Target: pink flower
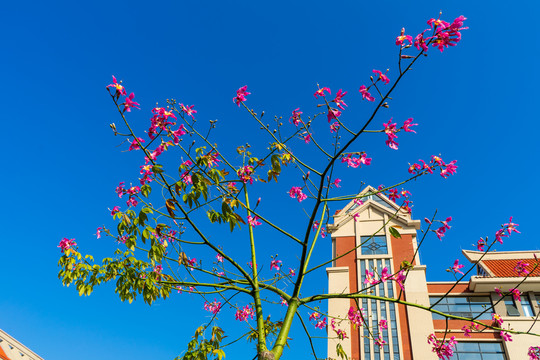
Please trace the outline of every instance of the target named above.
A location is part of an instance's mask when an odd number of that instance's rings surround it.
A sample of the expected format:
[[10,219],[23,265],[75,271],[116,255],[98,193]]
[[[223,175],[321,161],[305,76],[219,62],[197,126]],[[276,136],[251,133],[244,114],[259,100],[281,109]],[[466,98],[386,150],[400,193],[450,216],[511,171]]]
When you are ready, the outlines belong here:
[[137,138],[132,141],[128,150],[129,151],[136,150],[140,149],[139,143],[144,143],[145,141],[145,140],[141,138]]
[[457,167],[455,164],[457,161],[456,159],[448,164],[445,164],[444,166],[444,170],[441,166],[441,173],[440,173],[443,178],[447,178],[450,175],[452,175],[456,173]]
[[243,310],[238,309],[235,315],[235,319],[239,321],[244,321],[248,319],[248,317],[251,317],[252,320],[255,314],[254,310],[248,305],[245,306],[241,309]]
[[204,309],[210,312],[214,315],[216,315],[220,312],[222,305],[222,303],[217,301],[215,298],[214,302],[210,303],[207,302],[209,301],[205,301],[204,305]]
[[337,122],[332,123],[330,126],[330,131],[331,133],[336,132],[339,130],[340,126],[339,122],[335,121]]
[[428,51],[428,47],[423,36],[424,34],[427,30],[425,30],[425,31],[417,35],[414,40],[414,45],[419,51],[421,47],[422,49],[422,51],[426,52]]
[[514,268],[514,271],[518,273],[518,275],[525,275],[529,274],[529,271],[525,268],[529,266],[529,264],[524,262],[520,260],[520,262],[519,260]]
[[414,118],[410,118],[405,121],[403,127],[402,125],[402,129],[406,132],[412,132],[416,133],[416,131],[410,129],[411,126],[416,126],[419,124],[414,124],[412,123],[413,119]]
[[382,329],[388,329],[387,320],[382,319],[382,320],[379,321],[379,328]]
[[124,182],[120,182],[118,186],[116,187],[115,191],[118,195],[119,199],[120,198],[124,195],[125,191],[124,186]]
[[320,313],[316,312],[312,312],[314,313],[311,313],[309,317],[309,321],[317,321],[320,317],[321,316]]
[[327,118],[328,122],[330,122],[335,119],[336,120],[338,120],[338,117],[342,115],[341,111],[337,110],[338,109],[329,108],[328,115],[327,113]]
[[464,274],[460,269],[464,267],[464,265],[460,264],[458,259],[456,259],[453,266],[452,266],[451,270],[455,272],[453,273],[459,273],[463,275]]
[[241,102],[246,101],[246,96],[252,94],[248,92],[247,91],[247,85],[245,85],[237,90],[236,93],[237,93],[236,97],[233,98],[233,102],[235,102],[239,107]]
[[373,73],[377,74],[379,79],[385,84],[389,84],[390,80],[385,74],[382,74],[382,72],[378,70],[373,70]]
[[108,85],[107,88],[112,87],[114,87],[116,91],[116,96],[122,95],[126,95],[126,91],[124,87],[119,83],[118,84],[117,80],[113,74],[112,79],[113,77],[113,83]]
[[112,210],[111,211],[111,215],[113,216],[120,211],[120,207],[118,206],[114,206]]
[[325,93],[325,91],[329,93],[327,94],[331,94],[331,92],[329,88],[325,87],[321,88],[319,88],[314,94],[315,97],[317,98],[319,96],[325,97],[324,91]]
[[392,201],[396,202],[397,199],[401,197],[400,196],[397,189],[394,188],[389,190],[389,194],[388,196]]
[[470,335],[472,331],[471,331],[470,327],[466,326],[465,324],[462,328],[463,333],[464,331],[464,336],[469,338],[472,336]]
[[290,119],[295,126],[297,126],[301,123],[301,119],[300,116],[302,113],[303,112],[299,111],[300,109],[300,108],[296,108],[298,109],[293,110],[292,115],[290,118]]
[[512,222],[512,218],[514,217],[510,217],[509,221],[510,222],[503,225],[503,226],[507,228],[508,234],[509,235],[511,235],[512,231],[516,233],[520,233],[516,228],[516,226],[519,226],[519,224],[516,224]]
[[[320,233],[322,238],[325,238],[326,236],[326,230],[324,226],[320,228],[322,229],[321,230]],[[313,224],[313,231],[316,231],[319,227],[319,221],[314,221]]]
[[493,321],[495,321],[496,322],[498,326],[502,325],[504,321],[502,319],[500,315],[496,313],[493,313],[492,316]]
[[253,173],[253,167],[248,165],[241,167],[237,172],[239,176],[241,181],[245,184],[249,182],[249,184],[253,184],[253,177],[251,176]]
[[331,322],[331,326],[333,330],[336,334],[340,340],[342,340],[348,338],[348,337],[345,331],[341,329],[336,329],[335,320],[336,319],[332,319]]
[[504,237],[508,237],[508,235],[504,234],[504,230],[503,229],[499,229],[495,234],[496,241],[501,242],[499,243],[503,244],[503,242],[502,238]]
[[347,106],[345,102],[341,99],[348,93],[346,92],[342,92],[342,89],[339,89],[334,100],[331,100],[336,103],[336,104],[340,109],[344,110],[343,105],[346,106]]
[[309,143],[311,140],[311,134],[308,133],[307,135],[303,137],[305,143],[308,144],[309,144]]
[[516,288],[513,288],[509,289],[509,291],[512,295],[515,301],[521,301],[521,291]]
[[528,350],[528,352],[529,360],[540,360],[540,347],[538,346],[530,346]]
[[101,227],[98,227],[96,231],[97,240],[98,239],[101,237],[101,233],[102,229]]
[[162,265],[158,264],[159,265],[154,266],[153,272],[155,272],[157,274],[161,274],[163,269]]
[[419,164],[415,163],[411,165],[409,164],[408,172],[412,174],[414,173],[418,173],[418,170],[422,169],[422,166]]
[[307,198],[307,195],[304,194],[301,187],[292,187],[289,191],[289,196],[292,198],[297,198],[298,202],[301,202]]
[[357,198],[353,200],[353,203],[359,206],[363,205],[363,201],[361,199]]
[[370,271],[366,269],[365,272],[365,277],[364,284],[374,285],[380,283],[374,277],[374,273],[372,272],[368,272]]
[[397,274],[392,277],[391,277],[402,290],[404,290],[404,288],[403,284],[406,279],[405,270],[401,269]]
[[367,155],[364,153],[358,158],[352,156],[352,154],[342,157],[341,161],[342,163],[346,162],[347,163],[347,167],[350,167],[357,168],[361,166],[361,164],[370,165],[372,160],[372,158],[367,158]]
[[290,268],[289,267],[289,271],[288,275],[291,276],[295,276],[296,274],[294,269]]
[[355,308],[351,306],[348,312],[348,318],[349,320],[354,326],[356,329],[356,326],[361,326],[363,322],[363,309],[357,310],[355,310]]
[[494,289],[497,294],[498,294],[498,296],[502,297],[503,295],[503,294],[500,288],[495,287],[495,289]]
[[197,111],[193,109],[194,105],[190,106],[184,106],[184,104],[180,104],[181,110],[187,114],[187,115],[192,117],[193,118],[194,118],[193,114],[196,113],[197,113]]
[[375,99],[368,91],[368,87],[367,89],[365,85],[363,85],[359,88],[359,92],[362,94],[362,98],[369,101],[374,102],[375,100]]
[[123,102],[124,107],[124,111],[130,112],[132,107],[139,109],[141,109],[137,106],[141,105],[138,103],[133,101],[134,95],[133,91],[128,97],[126,97],[124,104]]
[[508,333],[504,331],[502,331],[501,330],[500,335],[503,340],[503,341],[508,342],[512,341],[511,335]]
[[336,178],[333,183],[333,184],[336,188],[340,188],[341,186],[339,185],[342,180],[338,178]]
[[196,258],[192,258],[187,260],[187,264],[191,271],[193,271],[193,268],[195,268],[197,264],[197,262]]
[[325,318],[316,322],[316,324],[314,324],[315,328],[320,329],[322,329],[326,327],[327,325],[327,319],[325,316]]
[[380,348],[382,348],[386,343],[386,341],[380,336],[376,339],[374,339],[374,344]]
[[274,269],[277,271],[279,271],[281,267],[282,261],[280,260],[275,259],[271,261],[270,268],[271,270]]
[[216,254],[216,258],[217,262],[222,263],[223,261],[223,256],[219,254]]
[[457,342],[454,335],[449,339],[445,341],[436,338],[435,334],[430,334],[428,337],[428,344],[431,344],[433,346],[432,351],[436,353],[437,356],[441,359],[450,359],[453,355],[454,348]]
[[284,298],[280,297],[280,305],[283,306],[288,304],[286,300]]
[[484,251],[484,247],[487,245],[484,239],[482,238],[481,237],[478,241],[476,246],[477,246],[478,251]]
[[176,131],[171,131],[171,135],[173,136],[173,140],[174,144],[178,145],[180,140],[180,136],[184,135],[188,132],[185,131],[184,123],[183,125],[182,123]]
[[408,35],[404,35],[405,30],[406,29],[402,28],[400,36],[397,37],[396,40],[395,44],[398,46],[403,46],[404,41],[408,41],[411,46],[412,44],[412,36]]
[[73,238],[71,239],[63,238],[57,247],[61,248],[61,251],[62,253],[66,252],[72,248],[70,247],[73,247],[77,245]]
[[247,217],[249,225],[253,226],[258,226],[262,224],[259,220],[258,222],[259,218],[257,216],[251,217],[253,216],[249,215]]

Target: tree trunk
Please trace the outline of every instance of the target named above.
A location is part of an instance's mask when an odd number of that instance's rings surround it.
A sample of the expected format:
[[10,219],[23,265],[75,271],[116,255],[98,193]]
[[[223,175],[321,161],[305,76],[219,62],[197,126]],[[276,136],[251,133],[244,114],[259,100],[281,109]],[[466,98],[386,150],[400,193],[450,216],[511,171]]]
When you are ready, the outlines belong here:
[[263,351],[258,353],[258,360],[275,360],[275,357],[273,353],[267,350],[263,350]]

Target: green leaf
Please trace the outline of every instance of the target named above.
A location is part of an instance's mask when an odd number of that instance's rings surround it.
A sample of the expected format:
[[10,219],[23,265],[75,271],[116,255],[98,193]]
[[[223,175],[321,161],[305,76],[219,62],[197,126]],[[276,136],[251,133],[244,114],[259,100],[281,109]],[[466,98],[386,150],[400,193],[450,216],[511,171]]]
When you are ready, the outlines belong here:
[[389,227],[390,234],[395,238],[401,238],[401,234],[398,231],[398,230],[393,227]]
[[148,198],[151,192],[151,187],[147,184],[146,184],[141,187],[141,193],[147,198]]
[[152,166],[152,172],[153,172],[157,174],[163,173],[164,172],[163,167],[162,165],[157,164]]

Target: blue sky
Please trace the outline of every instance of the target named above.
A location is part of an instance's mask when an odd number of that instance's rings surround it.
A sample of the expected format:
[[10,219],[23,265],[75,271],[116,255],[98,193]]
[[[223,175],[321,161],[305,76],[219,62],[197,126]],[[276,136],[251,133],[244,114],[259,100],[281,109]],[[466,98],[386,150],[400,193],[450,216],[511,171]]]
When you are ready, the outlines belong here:
[[[111,286],[102,286],[89,297],[79,298],[75,289],[62,287],[57,277],[58,243],[62,237],[76,238],[79,245],[99,258],[111,253],[115,245],[94,237],[96,226],[111,224],[108,208],[119,204],[113,188],[121,181],[135,181],[140,160],[128,153],[109,129],[109,123],[120,121],[105,90],[114,73],[142,105],[142,111],[132,113],[130,120],[145,128],[153,105],[172,97],[197,107],[199,120],[219,119],[222,147],[232,149],[248,141],[256,143],[256,125],[231,102],[235,89],[247,84],[251,93],[248,106],[288,119],[292,110],[300,106],[306,115],[317,112],[313,94],[317,84],[347,91],[349,123],[360,123],[370,107],[359,99],[358,87],[367,83],[372,69],[390,69],[389,77],[396,76],[396,37],[403,25],[412,36],[426,28],[426,20],[439,14],[447,21],[464,14],[468,19],[461,44],[441,54],[433,48],[396,91],[391,108],[374,119],[374,129],[391,117],[400,123],[411,116],[418,123],[417,134],[400,134],[398,152],[385,147],[382,133],[366,138],[365,145],[375,160],[369,168],[343,172],[343,194],[358,191],[360,182],[388,185],[406,176],[407,163],[441,153],[446,160],[458,159],[458,174],[446,180],[438,176],[426,177],[407,187],[414,196],[413,218],[422,219],[437,209],[442,217],[453,216],[452,228],[442,242],[432,237],[421,252],[421,260],[428,265],[428,280],[449,279],[445,269],[481,236],[491,235],[512,215],[523,233],[509,239],[499,250],[538,249],[535,206],[538,202],[538,141],[536,137],[539,45],[536,15],[540,9],[537,2],[512,3],[493,0],[487,7],[471,1],[418,1],[411,5],[403,2],[265,2],[103,2],[30,1],[5,3],[0,22],[4,52],[0,61],[3,138],[0,146],[5,157],[0,266],[3,281],[0,299],[0,327],[47,359],[143,358],[171,359],[182,351],[205,315],[199,298],[187,295],[153,305],[120,303]],[[261,202],[267,212],[275,212],[278,220],[290,219],[285,203]],[[289,358],[301,356],[306,342],[297,325]],[[329,242],[320,247],[317,259],[330,257]],[[227,354],[229,358],[244,358],[241,346]],[[262,245],[263,253],[289,251]],[[225,318],[219,321],[224,328],[238,326]],[[309,286],[326,281],[324,271]],[[325,354],[324,342],[320,344],[319,357]]]

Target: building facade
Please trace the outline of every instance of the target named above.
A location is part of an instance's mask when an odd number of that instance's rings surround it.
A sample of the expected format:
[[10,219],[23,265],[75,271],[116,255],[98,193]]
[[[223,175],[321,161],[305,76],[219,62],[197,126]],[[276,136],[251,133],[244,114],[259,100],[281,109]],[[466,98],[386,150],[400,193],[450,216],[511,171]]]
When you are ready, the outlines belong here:
[[[372,295],[391,298],[397,297],[409,303],[425,306],[432,306],[435,310],[467,318],[476,317],[485,324],[494,325],[493,313],[500,315],[503,322],[502,327],[527,332],[540,333],[540,324],[535,321],[540,315],[540,269],[536,270],[525,279],[514,270],[518,264],[530,263],[530,270],[536,262],[534,251],[508,252],[490,252],[483,256],[483,252],[471,251],[462,251],[466,258],[476,265],[476,273],[466,282],[426,282],[426,266],[419,262],[417,232],[420,228],[420,221],[411,219],[411,215],[382,194],[371,194],[377,190],[369,186],[361,192],[363,203],[353,201],[334,215],[334,224],[327,226],[332,236],[333,266],[327,269],[329,284],[329,293],[368,293]],[[513,341],[503,341],[499,332],[488,329],[474,330],[469,334],[463,327],[470,329],[470,321],[460,320],[447,320],[443,316],[429,312],[421,308],[372,299],[329,299],[328,315],[347,321],[338,321],[328,328],[328,358],[338,359],[336,346],[339,342],[351,360],[409,360],[438,359],[427,340],[431,333],[439,339],[447,339],[453,336],[458,340],[452,359],[508,360],[527,359],[528,347],[540,345],[540,338],[527,335],[512,336]],[[410,268],[402,288],[394,281],[386,281],[370,286],[364,284],[370,272],[379,275],[386,270],[392,275],[404,267]],[[363,309],[363,318],[370,326],[356,326],[347,320],[347,313],[351,310]],[[495,287],[505,292],[518,286],[522,293],[520,302],[511,296],[502,298],[495,292]],[[339,328],[346,331],[348,338],[338,339],[335,331]],[[396,238],[391,233],[391,226],[400,233],[400,237]],[[387,330],[378,326],[380,320],[386,320]],[[383,347],[375,343],[378,338],[383,340]]]

